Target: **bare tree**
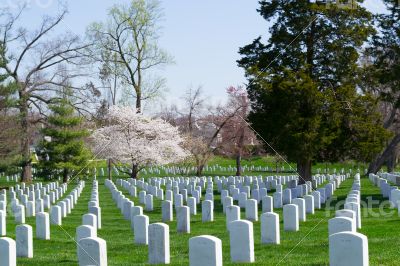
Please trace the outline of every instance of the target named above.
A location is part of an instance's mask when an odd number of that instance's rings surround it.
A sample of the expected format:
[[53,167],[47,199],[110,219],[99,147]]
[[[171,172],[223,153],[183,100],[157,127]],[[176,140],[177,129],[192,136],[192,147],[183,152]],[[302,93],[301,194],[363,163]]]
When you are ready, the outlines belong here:
[[[257,141],[254,133],[249,126],[246,120],[250,109],[250,103],[245,90],[241,86],[235,87],[232,86],[227,89],[228,97],[228,101],[225,107],[228,113],[232,112],[234,115],[227,123],[223,131],[221,149],[224,154],[234,156],[235,158],[237,171],[235,175],[240,176],[242,173],[241,160],[243,155],[246,151],[245,147],[253,146]],[[251,150],[247,150],[247,154],[251,154]]]
[[158,23],[162,17],[162,13],[160,9],[160,2],[157,0],[131,0],[130,5],[116,5],[109,11],[109,20],[105,23],[94,23],[89,27],[88,32],[90,38],[96,44],[93,53],[95,59],[97,54],[103,55],[108,54],[97,59],[100,63],[105,63],[115,71],[112,71],[114,82],[120,80],[121,84],[126,85],[133,89],[134,95],[136,99],[136,110],[141,113],[142,105],[142,100],[152,97],[158,93],[164,85],[164,79],[152,76],[148,73],[150,69],[170,63],[172,60],[169,55],[158,46],[158,34],[159,30]]
[[182,110],[183,117],[186,121],[183,131],[191,135],[194,135],[194,130],[193,125],[198,121],[199,117],[203,114],[205,101],[206,100],[203,94],[203,90],[201,86],[194,88],[191,85],[182,98],[185,104],[183,111]]
[[198,89],[189,88],[183,99],[185,103],[185,106],[181,112],[181,117],[182,117],[180,125],[181,131],[185,132],[187,141],[185,148],[190,151],[195,161],[197,170],[195,174],[201,175],[205,166],[214,153],[223,146],[222,135],[223,131],[238,113],[242,106],[234,105],[232,101],[228,105],[205,106],[205,98],[203,95],[201,87],[196,88]]
[[177,106],[174,104],[170,105],[172,106],[163,106],[162,104],[160,112],[156,115],[165,121],[169,123],[173,126],[177,126],[180,125],[180,119],[181,121],[180,113]]
[[31,126],[41,121],[41,117],[33,118],[32,113],[44,114],[47,104],[51,103],[58,86],[63,84],[59,84],[59,78],[62,73],[60,68],[57,67],[61,64],[73,64],[77,70],[68,72],[68,78],[72,78],[80,76],[78,72],[83,51],[89,46],[80,42],[79,37],[73,34],[69,33],[52,38],[52,32],[61,22],[65,17],[67,11],[65,10],[55,17],[44,17],[38,29],[34,31],[30,31],[24,28],[16,28],[19,20],[23,13],[24,7],[16,14],[2,13],[0,17],[1,22],[0,29],[1,42],[4,48],[0,56],[2,61],[7,62],[0,69],[9,76],[8,83],[12,83],[16,88],[16,103],[15,107],[19,110],[19,120],[21,131],[21,147],[22,159],[21,164],[22,168],[21,181],[25,182],[30,181],[32,176],[31,169],[31,154],[30,150],[31,138]]

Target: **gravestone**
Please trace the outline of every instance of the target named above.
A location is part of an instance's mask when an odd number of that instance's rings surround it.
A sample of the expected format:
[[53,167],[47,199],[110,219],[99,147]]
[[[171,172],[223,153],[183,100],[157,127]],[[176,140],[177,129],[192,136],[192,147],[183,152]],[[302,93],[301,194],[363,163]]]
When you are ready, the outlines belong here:
[[229,228],[229,224],[233,221],[240,220],[240,207],[235,205],[232,205],[226,209],[226,224],[227,228]]
[[226,208],[233,205],[233,198],[229,196],[226,196],[223,201],[223,213],[226,213]]
[[76,238],[75,238],[77,242],[84,238],[96,238],[97,236],[97,230],[91,226],[87,225],[81,225],[76,228]]
[[0,260],[0,266],[16,266],[17,261],[16,256],[16,242],[12,239],[7,237],[4,237],[0,238],[0,255],[1,253]]
[[270,196],[266,196],[262,198],[262,211],[263,213],[268,212],[273,212],[273,198]]
[[190,266],[223,266],[222,259],[222,244],[221,240],[213,236],[201,235],[202,236],[193,237],[189,239],[189,260]]
[[300,221],[306,221],[306,215],[305,204],[305,200],[302,198],[295,198],[297,199],[293,199],[292,203],[298,206],[298,210],[299,218]]
[[271,212],[266,212],[261,215],[261,243],[266,244],[280,244],[280,232],[279,215],[275,213]]
[[353,225],[356,229],[356,215],[354,211],[352,210],[346,209],[342,209],[344,210],[337,210],[335,213],[335,217],[346,217],[352,219],[353,224],[355,225]]
[[[101,229],[101,208],[97,206],[92,206],[91,208],[90,206],[88,212],[95,215],[97,219],[96,223],[97,225],[97,229]],[[129,218],[128,221],[130,218],[129,216]]]
[[61,209],[60,206],[51,206],[50,211],[50,220],[51,224],[60,225],[62,225]]
[[82,225],[87,225],[91,226],[97,230],[98,226],[97,228],[97,219],[96,215],[89,213],[82,216]]
[[44,212],[38,212],[36,216],[36,235],[38,239],[46,240],[50,240],[50,227],[49,214]]
[[344,217],[334,217],[336,218],[329,219],[328,222],[328,229],[329,235],[330,235],[341,232],[347,231],[352,232],[356,232],[356,229],[354,221],[352,218]]
[[143,215],[143,208],[140,206],[133,206],[131,209],[131,229],[134,230],[134,217],[138,215]]
[[78,248],[78,258],[79,266],[87,266],[91,265],[102,266],[107,266],[107,250],[106,241],[100,238],[96,237],[87,237],[89,238],[84,238],[79,241]]
[[0,237],[2,236],[6,236],[6,212],[2,210],[0,210]]
[[190,233],[190,212],[189,207],[185,206],[183,206],[177,209],[177,232],[184,233]]
[[146,245],[148,244],[148,231],[149,221],[149,217],[145,215],[136,215],[134,218],[134,240],[135,244]]
[[283,203],[284,205],[289,204],[291,204],[292,195],[291,194],[291,189],[289,188],[285,189],[283,191]]
[[174,201],[175,208],[176,210],[181,207],[183,206],[183,196],[180,194],[176,194],[174,195],[175,199],[175,203]]
[[237,220],[230,223],[228,227],[230,236],[230,254],[232,262],[254,262],[254,243],[253,230],[253,226],[252,222],[244,220]]
[[33,258],[33,244],[32,227],[29,225],[24,224],[22,225],[18,225],[16,228],[16,251],[17,257],[32,258]]
[[61,214],[62,218],[65,218],[67,215],[66,205],[64,201],[61,201],[60,203],[59,201],[57,205],[60,207],[61,211]]
[[304,198],[305,202],[305,206],[306,210],[305,210],[307,214],[314,214],[314,196],[310,195],[305,195]]
[[187,202],[188,206],[190,209],[190,214],[193,215],[197,215],[197,203],[196,198],[192,197],[188,197]]
[[246,208],[245,212],[246,216],[246,219],[250,221],[258,221],[258,207],[257,200],[253,199],[248,199],[246,202]]
[[23,205],[19,204],[18,203],[15,207],[14,216],[15,214],[15,222],[18,224],[24,224],[25,222],[25,207]]
[[145,198],[145,210],[148,211],[153,211],[153,195],[149,194],[147,194]]
[[369,266],[368,244],[368,240],[366,236],[356,232],[340,232],[329,236],[329,254],[330,266]]
[[40,212],[44,212],[44,206],[43,201],[42,199],[38,199],[37,201],[36,199],[35,206],[35,212],[36,214]]
[[162,202],[162,221],[165,222],[173,221],[173,213],[172,202],[168,200]]
[[284,230],[287,231],[298,231],[299,229],[299,223],[298,210],[298,206],[295,204],[288,204],[283,206],[283,214]]
[[361,214],[360,205],[356,203],[345,203],[344,205],[344,209],[348,209],[354,211],[356,216],[356,225],[358,229],[361,229]]
[[282,203],[282,192],[275,192],[273,195],[273,207],[276,208],[282,208],[283,204]]
[[241,208],[245,208],[248,195],[246,194],[248,193],[242,192],[239,195],[239,207]]
[[130,220],[131,216],[131,209],[134,205],[134,203],[132,201],[128,200],[124,202],[122,206],[123,214],[123,215],[126,220]]
[[321,209],[321,196],[319,191],[314,191],[310,194],[314,197],[314,207],[317,209]]
[[169,230],[169,226],[165,224],[161,223],[153,223],[148,226],[149,242],[148,250],[149,258],[149,264],[170,264],[170,247]]
[[213,211],[214,213],[213,207],[214,209],[213,205],[214,205],[212,201],[208,200],[206,200],[202,202],[202,222],[212,222],[214,219]]

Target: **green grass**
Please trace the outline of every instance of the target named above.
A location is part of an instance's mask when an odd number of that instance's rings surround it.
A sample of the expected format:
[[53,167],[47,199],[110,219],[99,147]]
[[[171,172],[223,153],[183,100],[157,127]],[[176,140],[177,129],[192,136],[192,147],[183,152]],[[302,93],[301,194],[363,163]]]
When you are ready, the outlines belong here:
[[[282,209],[275,210],[280,215],[281,227],[281,245],[261,245],[260,240],[260,222],[254,222],[255,261],[254,265],[329,265],[328,246],[328,218],[334,216],[334,211],[327,213],[324,208],[313,215],[307,215],[307,222],[300,222],[300,232],[283,232]],[[27,218],[27,224],[32,225],[34,233],[34,259],[24,259],[18,258],[18,265],[77,265],[76,244],[73,239],[76,227],[80,225],[82,215],[86,213],[92,185],[88,180],[75,208],[69,216],[63,219],[62,227],[51,225],[51,241],[35,240],[35,218]],[[98,231],[98,236],[107,241],[108,259],[108,265],[145,265],[147,261],[147,246],[141,246],[133,244],[133,234],[130,228],[130,222],[124,219],[120,211],[112,200],[110,191],[104,185],[104,180],[100,178],[99,183],[100,205],[102,209],[102,229]],[[191,234],[176,233],[176,222],[169,222],[170,231],[171,265],[188,265],[188,242],[191,237],[205,234],[216,236],[222,240],[224,265],[242,265],[230,263],[229,246],[229,238],[219,196],[215,191],[214,223],[201,223],[201,204],[198,205],[197,216],[191,216]],[[398,265],[399,256],[397,243],[400,238],[400,231],[398,227],[400,220],[396,210],[392,216],[382,217],[363,217],[361,232],[368,237],[369,243],[370,265]],[[376,200],[383,201],[378,188],[374,187],[368,179],[362,178],[362,198],[365,199],[369,196]],[[332,204],[344,200],[351,187],[354,179],[349,179],[342,183],[341,187],[335,192],[336,199]],[[161,221],[161,201],[154,199],[154,212],[144,212],[150,219],[150,223]],[[7,227],[8,237],[15,238],[15,226],[12,216],[7,216]],[[66,196],[77,184],[70,184]],[[378,212],[378,203],[372,206],[373,211]],[[130,197],[136,205],[140,205],[138,199]],[[127,196],[129,195],[122,187],[118,188]],[[384,211],[390,211],[386,204]],[[241,218],[246,217],[242,211]]]

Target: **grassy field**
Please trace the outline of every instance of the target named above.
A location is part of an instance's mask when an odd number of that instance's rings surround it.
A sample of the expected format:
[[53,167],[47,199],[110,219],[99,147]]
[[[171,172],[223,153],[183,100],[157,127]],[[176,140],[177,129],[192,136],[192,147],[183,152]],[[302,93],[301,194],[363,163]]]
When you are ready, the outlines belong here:
[[[261,245],[260,240],[260,222],[254,222],[254,233],[256,265],[328,265],[329,261],[328,250],[328,233],[327,222],[329,218],[334,216],[334,211],[328,212],[323,208],[312,215],[307,215],[307,222],[300,222],[300,232],[283,232],[282,213],[281,209],[274,210],[280,215],[281,227],[281,245]],[[110,191],[104,186],[104,179],[100,178],[99,183],[100,205],[102,209],[102,229],[98,231],[98,236],[107,241],[108,259],[108,265],[145,265],[147,261],[147,246],[141,246],[133,244],[133,234],[130,228],[130,222],[124,219],[116,205],[112,200]],[[77,265],[76,246],[74,239],[76,227],[80,225],[82,215],[87,213],[87,204],[90,196],[91,186],[91,181],[87,181],[86,185],[77,204],[71,214],[64,218],[62,226],[51,226],[51,240],[47,241],[34,239],[34,259],[24,259],[18,258],[18,265]],[[201,204],[198,205],[198,214],[191,217],[191,234],[177,234],[176,229],[176,222],[170,222],[171,265],[188,265],[188,241],[190,237],[206,234],[216,236],[222,240],[224,265],[241,265],[230,263],[229,246],[229,238],[219,196],[215,190],[215,201],[214,223],[201,223]],[[400,235],[398,228],[400,221],[396,210],[393,215],[374,217],[370,215],[362,219],[362,229],[359,231],[368,237],[369,243],[370,265],[397,265],[400,258],[397,245]],[[366,201],[368,196],[375,200],[382,201],[378,188],[374,187],[368,179],[362,178],[362,198]],[[353,179],[347,179],[335,193],[336,199],[332,204],[344,200],[351,187]],[[161,221],[161,202],[155,199],[154,204],[155,208],[153,212],[144,212],[150,219],[150,223]],[[15,226],[13,218],[10,214],[7,218],[7,236],[15,239]],[[27,218],[26,223],[32,225],[35,239],[35,218]],[[370,210],[379,213],[379,204],[375,203]],[[73,181],[69,186],[66,196],[76,185]],[[136,205],[140,205],[138,199],[131,198]],[[387,212],[391,211],[386,204],[383,209]],[[128,193],[120,187],[118,188],[128,197]],[[241,218],[246,217],[242,211]]]

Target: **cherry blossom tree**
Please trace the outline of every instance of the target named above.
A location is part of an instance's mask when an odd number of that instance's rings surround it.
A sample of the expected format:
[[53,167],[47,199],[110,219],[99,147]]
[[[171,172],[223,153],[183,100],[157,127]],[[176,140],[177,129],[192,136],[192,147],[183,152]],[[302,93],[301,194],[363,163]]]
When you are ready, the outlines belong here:
[[145,167],[151,165],[161,165],[180,162],[189,155],[182,146],[184,140],[180,135],[177,127],[173,126],[161,119],[152,119],[136,112],[136,109],[128,107],[122,107],[112,106],[106,116],[106,126],[95,130],[92,136],[94,151],[98,155],[116,162],[127,164],[131,164],[131,178],[137,178],[139,171]]

